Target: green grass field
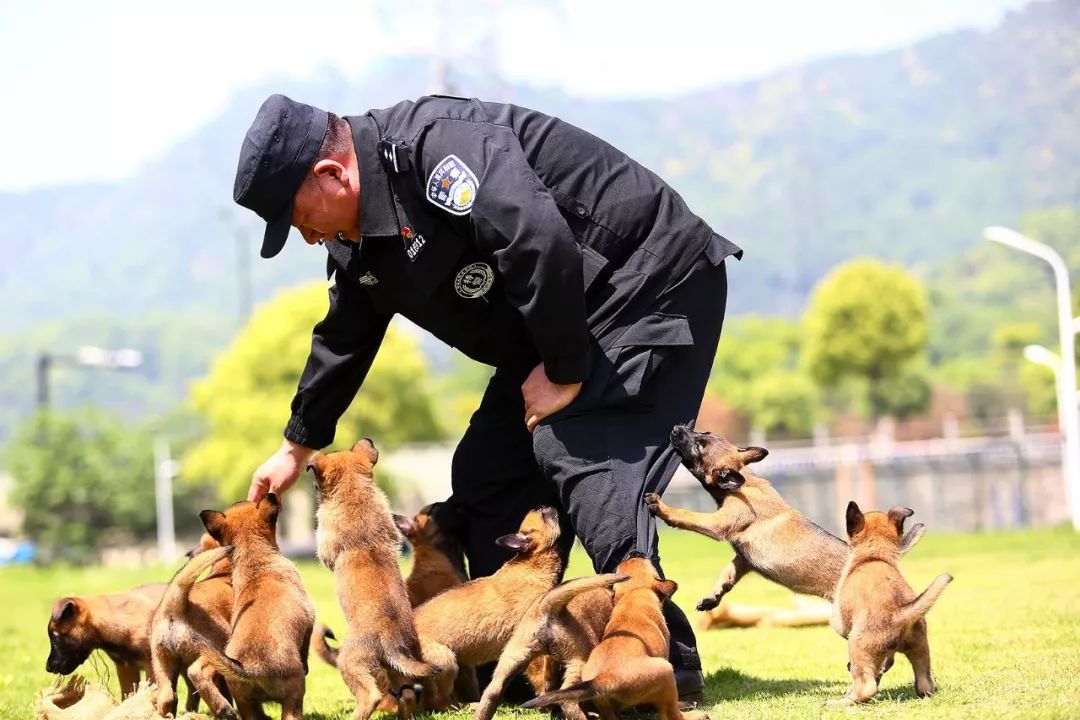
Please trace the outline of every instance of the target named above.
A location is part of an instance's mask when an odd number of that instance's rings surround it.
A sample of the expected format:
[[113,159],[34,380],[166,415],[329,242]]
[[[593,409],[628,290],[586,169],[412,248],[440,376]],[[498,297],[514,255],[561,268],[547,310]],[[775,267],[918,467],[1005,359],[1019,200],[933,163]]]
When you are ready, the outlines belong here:
[[[698,635],[707,678],[707,705],[713,718],[808,718],[854,716],[870,718],[1080,718],[1080,535],[1064,530],[983,535],[929,534],[902,565],[907,579],[919,591],[938,573],[949,570],[956,578],[929,616],[931,650],[939,694],[925,701],[913,697],[910,665],[899,655],[875,703],[849,710],[825,710],[824,701],[842,695],[847,686],[845,643],[829,627],[713,630]],[[45,626],[53,600],[60,595],[110,592],[170,576],[170,569],[121,570],[113,569],[0,569],[0,720],[30,718],[33,693],[53,680],[43,669],[48,650]],[[690,610],[731,555],[728,548],[695,535],[667,531],[660,542],[669,575],[681,584],[675,600]],[[315,660],[309,679],[305,716],[322,720],[346,719],[354,706],[336,672]],[[344,627],[336,602],[330,573],[312,563],[300,568],[322,620],[338,630]],[[749,577],[730,596],[737,602],[788,605],[791,594],[757,577]],[[111,663],[90,661],[82,668],[88,677],[98,677]],[[586,573],[586,560],[578,551],[567,577]],[[538,718],[542,715],[504,708],[499,714]],[[444,716],[466,718],[465,711]]]

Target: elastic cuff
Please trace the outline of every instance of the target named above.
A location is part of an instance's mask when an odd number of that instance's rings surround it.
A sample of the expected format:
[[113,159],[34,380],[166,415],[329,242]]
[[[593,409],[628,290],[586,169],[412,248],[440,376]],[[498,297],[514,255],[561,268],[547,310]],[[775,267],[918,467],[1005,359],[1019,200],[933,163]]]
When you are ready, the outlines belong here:
[[331,432],[328,438],[326,433],[319,433],[308,428],[301,417],[297,415],[292,415],[287,424],[284,431],[284,437],[288,440],[308,448],[319,449],[328,445],[334,440]]
[[544,370],[549,380],[554,383],[564,385],[584,382],[589,374],[589,350],[578,354],[544,359]]

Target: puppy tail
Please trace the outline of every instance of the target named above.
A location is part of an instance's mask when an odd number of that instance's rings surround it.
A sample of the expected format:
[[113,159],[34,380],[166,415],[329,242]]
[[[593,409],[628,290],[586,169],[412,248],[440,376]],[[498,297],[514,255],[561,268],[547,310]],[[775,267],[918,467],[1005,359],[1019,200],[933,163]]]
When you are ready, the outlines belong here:
[[182,613],[187,604],[188,596],[192,588],[202,573],[222,559],[231,554],[233,546],[225,546],[204,551],[195,555],[175,574],[166,590],[156,614],[163,614],[168,617],[174,617]]
[[575,579],[563,582],[548,592],[541,601],[541,610],[545,616],[549,616],[564,609],[570,601],[582,593],[592,590],[606,588],[626,580],[631,576],[625,574],[609,573]]
[[257,677],[251,673],[237,660],[227,655],[221,650],[216,647],[205,637],[194,630],[190,630],[191,639],[198,647],[201,655],[216,671],[227,679],[253,680]]
[[594,685],[592,680],[582,682],[565,689],[544,694],[523,704],[522,707],[532,709],[541,709],[557,704],[586,702],[599,697],[600,692]]
[[310,651],[330,666],[337,668],[338,664],[339,648],[330,646],[326,639],[336,639],[332,630],[324,624],[320,623],[316,623],[310,640]]
[[405,652],[400,651],[388,655],[385,659],[388,665],[399,673],[408,678],[417,679],[425,678],[440,674],[443,669],[429,663],[419,660]]
[[953,579],[952,574],[942,573],[923,592],[899,611],[897,619],[900,624],[907,624],[925,615],[942,594],[944,590]]

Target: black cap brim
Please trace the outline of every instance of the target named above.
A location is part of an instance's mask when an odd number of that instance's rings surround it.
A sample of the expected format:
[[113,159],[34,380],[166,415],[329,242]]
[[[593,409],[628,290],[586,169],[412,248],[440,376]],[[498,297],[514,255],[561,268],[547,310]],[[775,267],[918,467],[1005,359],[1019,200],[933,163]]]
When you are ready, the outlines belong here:
[[285,244],[292,226],[293,203],[291,201],[283,212],[267,223],[261,250],[261,257],[268,259],[274,257],[281,251]]

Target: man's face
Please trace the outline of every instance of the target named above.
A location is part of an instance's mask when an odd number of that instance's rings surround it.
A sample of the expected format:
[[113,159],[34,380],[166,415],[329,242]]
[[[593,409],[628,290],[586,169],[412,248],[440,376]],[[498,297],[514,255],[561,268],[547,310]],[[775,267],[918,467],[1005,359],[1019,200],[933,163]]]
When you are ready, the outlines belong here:
[[358,242],[360,237],[358,204],[359,200],[359,184],[351,177],[342,164],[331,159],[317,161],[295,196],[292,220],[291,224],[298,229],[306,242],[313,245],[320,241],[331,241],[337,239],[340,232],[340,239]]

